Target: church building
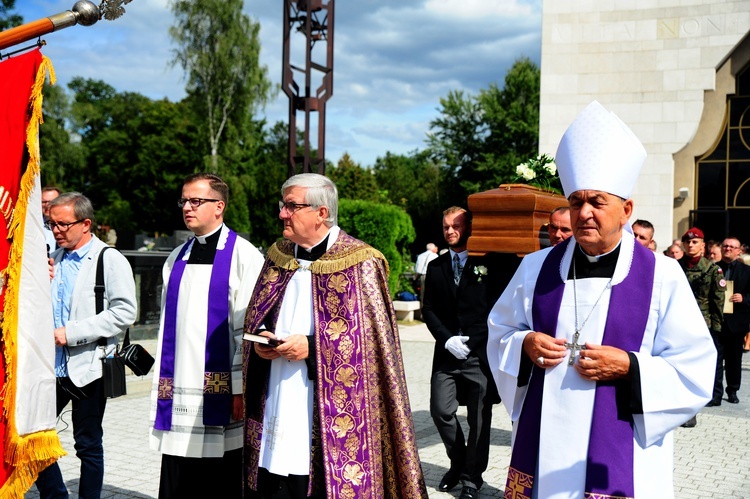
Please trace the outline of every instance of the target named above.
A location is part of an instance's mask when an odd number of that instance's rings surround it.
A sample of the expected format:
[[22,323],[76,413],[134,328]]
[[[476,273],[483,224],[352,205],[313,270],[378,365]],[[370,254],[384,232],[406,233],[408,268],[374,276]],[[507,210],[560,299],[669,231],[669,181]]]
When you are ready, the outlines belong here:
[[635,212],[631,222],[638,218],[653,222],[659,251],[663,250],[691,226],[699,226],[709,239],[720,240],[731,234],[750,244],[750,35],[750,1],[714,0],[543,0],[541,80],[540,153],[554,155],[562,134],[580,111],[594,99],[620,117],[633,131],[646,148],[648,155],[633,195]]

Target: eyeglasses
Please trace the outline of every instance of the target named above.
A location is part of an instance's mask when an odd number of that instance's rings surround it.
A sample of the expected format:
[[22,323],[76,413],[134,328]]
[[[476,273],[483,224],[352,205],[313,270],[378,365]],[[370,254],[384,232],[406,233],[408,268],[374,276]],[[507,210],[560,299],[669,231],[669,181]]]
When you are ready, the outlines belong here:
[[196,208],[200,207],[203,203],[210,202],[217,202],[222,201],[217,199],[199,198],[180,198],[177,202],[178,208],[182,208],[189,203],[192,208]]
[[723,244],[722,247],[722,248],[733,249],[739,249],[739,246],[735,246]]
[[286,208],[287,212],[294,213],[300,209],[306,207],[313,206],[310,204],[305,204],[290,202],[279,201],[278,205],[280,213]]
[[52,231],[56,228],[61,232],[67,232],[70,228],[72,226],[82,222],[87,219],[81,219],[76,221],[68,223],[58,223],[51,221],[47,221],[45,224],[48,229]]

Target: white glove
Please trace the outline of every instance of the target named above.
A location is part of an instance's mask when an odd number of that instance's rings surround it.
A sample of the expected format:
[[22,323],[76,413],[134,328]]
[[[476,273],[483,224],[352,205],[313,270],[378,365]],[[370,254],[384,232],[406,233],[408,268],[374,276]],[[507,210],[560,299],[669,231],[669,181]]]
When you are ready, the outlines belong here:
[[467,358],[471,350],[465,345],[469,338],[468,336],[453,336],[446,341],[445,346],[446,349],[459,360],[463,360]]

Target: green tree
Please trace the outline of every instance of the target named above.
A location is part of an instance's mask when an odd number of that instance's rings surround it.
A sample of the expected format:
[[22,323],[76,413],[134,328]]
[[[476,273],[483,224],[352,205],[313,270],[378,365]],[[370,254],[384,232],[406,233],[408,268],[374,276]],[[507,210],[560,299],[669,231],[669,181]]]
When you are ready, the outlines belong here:
[[335,167],[326,168],[327,176],[336,184],[340,198],[355,199],[370,201],[378,201],[378,186],[372,171],[361,167],[359,163],[354,162],[348,153],[344,153]]
[[201,162],[192,112],[185,103],[172,103],[166,100],[153,101],[137,93],[119,93],[111,86],[100,80],[74,78],[69,85],[74,94],[71,106],[72,122],[85,155],[85,165],[76,175],[66,175],[66,187],[81,191],[91,199],[97,211],[98,222],[115,228],[124,247],[128,247],[135,232],[172,232],[185,227],[175,203],[180,194],[181,181],[184,176],[197,170]]
[[257,245],[266,248],[281,237],[282,227],[279,217],[278,202],[281,198],[281,186],[287,178],[288,125],[278,121],[271,129],[267,129],[264,122],[255,122],[256,131],[253,135],[258,137],[253,148],[247,150],[248,156],[246,161],[250,168],[246,176],[249,180],[248,185],[248,203],[250,215],[250,233],[252,242]]
[[492,83],[489,89],[480,91],[479,96],[465,96],[462,92],[454,91],[441,101],[440,116],[431,122],[428,143],[435,158],[445,164],[445,181],[454,187],[449,195],[451,204],[464,204],[469,194],[496,187],[501,183],[511,181],[515,176],[514,167],[524,160],[537,155],[538,148],[539,100],[540,73],[537,66],[527,58],[521,58],[515,62],[506,75],[503,89]]
[[13,10],[15,6],[15,0],[0,0],[0,31],[2,31],[23,24],[23,18],[17,14],[11,14],[9,11]]
[[53,185],[67,190],[73,179],[83,171],[85,163],[84,152],[80,142],[72,140],[74,136],[68,124],[71,118],[70,101],[64,87],[45,84],[43,88],[43,117],[44,121],[40,128],[41,177],[43,185]]
[[442,241],[441,224],[442,210],[448,207],[446,200],[448,196],[442,192],[451,190],[450,184],[443,184],[441,166],[433,161],[428,151],[415,151],[407,155],[399,155],[388,152],[385,156],[377,158],[374,167],[376,181],[383,199],[405,210],[411,218],[416,232],[416,238],[411,249],[413,255],[421,252],[427,242],[438,243]]
[[389,264],[389,271],[388,282],[392,298],[400,289],[401,277],[411,259],[409,255],[408,247],[415,237],[414,229],[409,216],[403,209],[390,205],[361,200],[341,199],[339,207],[339,224],[346,232],[355,237],[362,240],[382,252]]
[[430,128],[433,132],[428,133],[428,143],[436,159],[445,165],[445,181],[454,187],[452,197],[459,200],[465,199],[469,186],[465,182],[473,182],[473,171],[480,160],[484,151],[484,139],[486,135],[486,125],[480,103],[473,97],[464,95],[463,91],[451,91],[446,98],[441,99],[440,116],[430,123]]
[[489,177],[491,187],[495,187],[501,183],[508,182],[516,176],[515,166],[538,154],[539,109],[540,97],[540,70],[528,57],[517,60],[505,76],[504,87],[500,90],[496,84],[491,84],[488,90],[481,90],[478,100],[483,110],[489,133],[485,140],[486,149],[476,169],[484,176]]
[[[177,46],[172,64],[179,64],[187,74],[187,91],[196,116],[201,118],[201,131],[208,143],[210,171],[224,176],[234,171],[222,172],[220,157],[222,140],[228,128],[233,127],[236,131],[235,141],[239,141],[256,106],[265,104],[270,96],[271,88],[266,67],[259,64],[260,43],[259,38],[259,24],[252,21],[242,13],[243,0],[171,0],[171,7],[176,22],[170,29],[170,36]],[[223,164],[233,165],[232,160]]]

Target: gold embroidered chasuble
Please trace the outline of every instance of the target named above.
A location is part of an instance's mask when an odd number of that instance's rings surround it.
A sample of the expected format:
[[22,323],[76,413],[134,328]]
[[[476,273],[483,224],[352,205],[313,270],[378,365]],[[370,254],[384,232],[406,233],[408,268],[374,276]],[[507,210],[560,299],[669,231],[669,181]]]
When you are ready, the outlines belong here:
[[[403,366],[396,319],[387,284],[387,262],[379,251],[341,231],[331,248],[307,269],[312,273],[314,336],[314,362],[307,362],[315,383],[309,493],[335,498],[426,498],[427,494],[418,455]],[[263,323],[270,331],[274,330],[286,286],[294,272],[301,268],[294,256],[295,244],[284,239],[271,247],[248,307],[245,332],[255,332]],[[246,396],[245,455],[246,487],[256,490],[265,398],[271,362],[257,356],[252,348],[246,345],[243,366],[243,380]]]

